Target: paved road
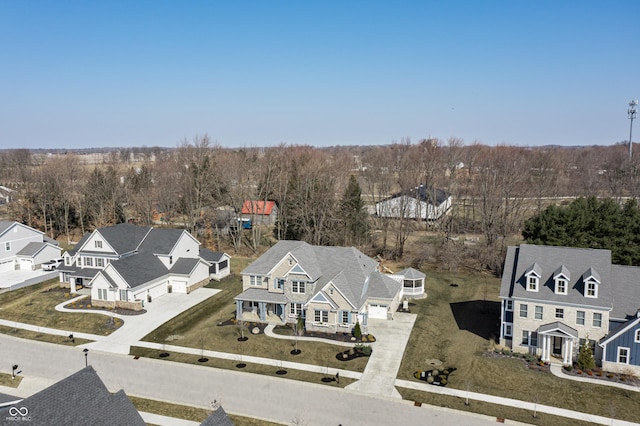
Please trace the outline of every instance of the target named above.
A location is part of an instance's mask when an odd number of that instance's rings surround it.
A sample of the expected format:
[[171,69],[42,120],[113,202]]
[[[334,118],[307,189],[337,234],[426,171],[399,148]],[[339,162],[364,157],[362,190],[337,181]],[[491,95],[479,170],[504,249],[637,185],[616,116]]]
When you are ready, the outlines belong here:
[[[424,424],[445,425],[482,425],[495,424],[495,418],[482,417],[431,406],[414,407],[411,402],[385,398],[377,398],[327,386],[245,373],[142,358],[136,361],[130,356],[97,352],[89,352],[89,361],[110,390],[124,389],[127,394],[184,404],[194,405],[207,408],[213,399],[221,400],[227,412],[288,424],[296,417],[303,420],[309,426],[320,425]],[[9,366],[15,362],[25,378],[21,396],[27,389],[33,392],[73,373],[84,366],[84,356],[80,348],[73,348],[0,335],[0,358]],[[0,370],[8,372],[4,366],[0,364]]]

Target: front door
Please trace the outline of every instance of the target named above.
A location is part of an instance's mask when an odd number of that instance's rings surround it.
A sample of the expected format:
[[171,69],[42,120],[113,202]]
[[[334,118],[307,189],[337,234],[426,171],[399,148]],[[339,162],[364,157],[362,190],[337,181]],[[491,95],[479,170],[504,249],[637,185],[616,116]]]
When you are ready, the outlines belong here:
[[554,336],[553,339],[553,351],[552,356],[559,357],[563,356],[562,355],[562,344],[563,338],[558,336]]

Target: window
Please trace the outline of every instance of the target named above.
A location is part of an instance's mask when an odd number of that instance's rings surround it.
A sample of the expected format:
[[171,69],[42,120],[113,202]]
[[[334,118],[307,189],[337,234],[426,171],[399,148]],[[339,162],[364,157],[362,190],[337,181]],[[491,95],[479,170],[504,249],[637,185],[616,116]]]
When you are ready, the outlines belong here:
[[585,311],[577,311],[576,314],[576,324],[579,325],[584,325],[585,323]]
[[120,300],[128,301],[128,291],[126,290],[119,290]]
[[101,300],[107,300],[107,290],[105,289],[98,289],[98,299]]
[[96,267],[104,267],[104,259],[102,258],[96,258]]
[[314,318],[315,322],[320,323],[327,323],[328,321],[328,311],[324,310],[315,310],[315,316]]
[[535,306],[535,319],[538,320],[542,320],[543,318],[543,307],[541,306]]
[[65,265],[69,266],[71,263],[71,258],[69,257],[65,257]]
[[594,313],[593,316],[593,327],[595,327],[600,328],[602,325],[602,314],[600,313]]
[[504,332],[504,336],[507,337],[511,337],[512,335],[512,324],[510,323],[505,323]]
[[5,251],[10,251],[11,249],[11,242],[6,242],[5,245]]
[[260,286],[261,284],[261,277],[259,276],[250,276],[250,285],[253,286]]
[[523,318],[527,318],[528,314],[528,305],[526,304],[520,304],[520,317]]
[[94,266],[93,265],[93,258],[89,257],[84,257],[84,265],[90,267]]
[[629,363],[629,348],[625,347],[618,347],[617,356],[617,361],[618,363],[627,364]]
[[555,318],[562,319],[564,318],[564,309],[560,308],[556,308],[555,311]]
[[342,314],[342,323],[345,324],[349,324],[349,312],[347,311],[343,311]]
[[169,264],[172,265],[173,261],[173,257],[171,256],[169,256]]
[[597,296],[597,283],[593,281],[590,280],[586,282],[586,292],[585,296],[587,297],[591,297],[596,298]]
[[635,343],[640,343],[640,329],[637,329],[635,332]]
[[290,306],[290,315],[293,316],[303,316],[303,307],[302,303],[291,303]]
[[567,282],[566,280],[562,278],[558,278],[556,281],[556,293],[559,294],[567,294]]
[[522,338],[521,345],[529,346],[529,338],[530,332],[527,330],[522,330]]
[[506,311],[513,311],[513,301],[511,300],[507,300],[506,303]]
[[305,282],[299,281],[293,281],[292,284],[292,293],[296,293],[303,294],[305,293]]
[[533,347],[537,347],[538,345],[538,333],[536,332],[532,332],[530,338],[530,346]]
[[277,289],[282,289],[284,288],[285,280],[284,278],[277,278],[274,283],[274,288]]
[[95,248],[100,249],[102,248],[102,241],[96,240],[95,243]]
[[530,291],[538,291],[538,277],[531,275],[527,278],[527,290]]

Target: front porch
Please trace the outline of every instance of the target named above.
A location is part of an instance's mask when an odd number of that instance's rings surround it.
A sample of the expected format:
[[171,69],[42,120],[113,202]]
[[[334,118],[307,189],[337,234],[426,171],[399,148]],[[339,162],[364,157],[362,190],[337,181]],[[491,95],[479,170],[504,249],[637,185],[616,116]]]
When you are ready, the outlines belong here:
[[271,293],[262,289],[248,289],[235,298],[236,306],[236,319],[246,321],[267,323],[284,324],[286,321],[286,300],[283,293]]
[[563,365],[572,365],[574,356],[574,343],[578,338],[578,331],[560,322],[556,322],[539,327],[538,334],[542,340],[541,345],[542,350],[541,359],[544,362],[551,362],[554,360],[561,360]]

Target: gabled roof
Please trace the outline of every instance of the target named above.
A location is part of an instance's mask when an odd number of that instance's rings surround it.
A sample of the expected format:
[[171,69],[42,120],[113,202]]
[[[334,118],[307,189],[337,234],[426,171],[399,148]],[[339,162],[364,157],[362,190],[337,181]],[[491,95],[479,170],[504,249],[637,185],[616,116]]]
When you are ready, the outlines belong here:
[[248,200],[245,200],[242,207],[241,213],[244,214],[270,215],[276,205],[275,201]]
[[228,416],[222,406],[220,406],[212,412],[201,424],[200,426],[234,426],[234,424]]
[[33,257],[43,249],[48,246],[59,249],[59,248],[52,244],[45,242],[30,242],[24,247],[16,254],[18,256]]
[[16,408],[26,408],[30,417],[29,424],[38,425],[66,425],[89,424],[97,426],[126,425],[145,425],[144,421],[123,390],[111,394],[92,367],[89,366],[72,375],[29,397],[16,404]]
[[[554,302],[610,309],[613,301],[613,287],[611,269],[611,254],[610,250],[574,248],[523,244],[518,247],[509,247],[507,251],[500,293],[501,298],[516,298]],[[583,277],[584,273],[594,274],[596,270],[600,280],[597,298],[585,297]],[[569,281],[566,295],[555,293],[555,283],[553,276],[563,265],[568,271]],[[539,267],[540,285],[537,292],[526,291],[525,273],[532,270],[534,264]]]
[[563,276],[567,279],[570,279],[570,271],[564,266],[566,265],[562,265],[554,272],[553,277],[555,279],[561,276]]
[[621,320],[636,316],[638,309],[640,309],[640,268],[631,266],[612,265],[611,269],[611,273],[614,284],[613,300],[612,303],[613,308],[610,314],[610,319]]
[[253,288],[249,288],[234,298],[235,300],[254,301],[272,303],[278,303],[282,304],[286,303],[286,299],[283,293],[275,293],[269,292],[265,289]]
[[562,334],[569,336],[573,338],[578,338],[578,331],[571,327],[563,323],[558,321],[553,323],[547,324],[539,327],[538,330],[539,334],[547,334],[555,332],[559,332]]
[[115,225],[97,229],[95,232],[99,233],[104,239],[113,249],[119,255],[132,252],[138,248],[152,228],[150,227],[142,227],[127,223],[121,223]]
[[640,322],[640,317],[637,316],[636,318],[630,321],[625,322],[615,329],[613,330],[606,336],[600,340],[599,345],[603,346],[609,343],[615,339],[629,330],[636,328]]
[[393,194],[381,202],[403,196],[410,197],[429,204],[438,206],[446,201],[451,195],[451,194],[442,189],[436,188],[435,190],[431,187],[425,187],[424,185],[420,185],[417,187]]
[[202,247],[200,247],[199,252],[199,256],[204,260],[211,263],[216,263],[221,261],[225,256],[229,257],[226,253],[222,252],[214,252],[206,248]]
[[317,283],[316,292],[323,288],[331,282],[353,306],[360,308],[368,297],[388,298],[389,293],[396,289],[395,295],[400,288],[401,284],[383,274],[372,276],[377,270],[378,263],[355,248],[351,247],[335,247],[313,246],[305,242],[281,240],[272,247],[264,254],[241,272],[244,275],[258,275],[265,276],[271,274],[273,269],[289,256],[292,256],[301,267],[310,277],[310,281]]
[[111,263],[105,270],[105,274],[108,274],[109,267],[114,268],[117,272],[128,283],[131,288],[134,288],[166,275],[168,271],[162,262],[155,256],[151,253],[145,252],[136,255],[127,257]]
[[177,261],[176,260],[170,269],[170,273],[181,275],[189,275],[193,271],[196,266],[201,260],[196,258],[179,258]]
[[84,246],[87,240],[91,237],[92,233],[87,233],[82,236],[82,237],[78,243],[71,249],[66,252],[71,256],[74,256],[77,252],[79,250]]
[[140,244],[138,249],[140,252],[147,251],[157,254],[164,255],[169,255],[182,236],[186,231],[179,229],[152,228]]

